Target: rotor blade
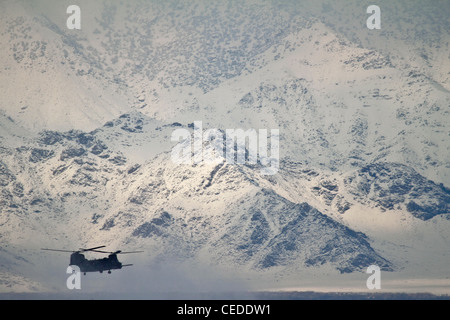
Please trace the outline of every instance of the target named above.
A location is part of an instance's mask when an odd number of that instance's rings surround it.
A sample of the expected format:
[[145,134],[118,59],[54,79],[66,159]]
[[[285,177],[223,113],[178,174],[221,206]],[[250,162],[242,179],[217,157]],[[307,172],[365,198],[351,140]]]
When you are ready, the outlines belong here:
[[117,254],[122,252],[120,250],[115,252],[105,251],[99,250],[95,250],[93,249],[88,251],[99,253],[112,254]]
[[124,264],[126,265],[122,265],[122,267],[126,267],[134,265],[132,264]]
[[99,246],[91,248],[86,249],[80,248],[81,251],[91,251],[97,249],[106,247],[104,244],[103,246]]
[[116,252],[119,254],[126,254],[137,253],[141,253],[145,251],[131,251],[129,252]]
[[[107,251],[97,250],[94,248],[90,248],[92,249],[81,249],[79,250],[85,251],[89,251],[98,253],[113,254],[124,254],[137,253],[141,253],[145,251],[137,251],[123,252],[120,250],[113,252]],[[104,247],[106,246],[101,246]]]
[[114,252],[112,252],[97,250],[95,250],[93,249],[88,251],[99,253],[103,253],[110,254]]
[[52,249],[42,248],[41,250],[51,251],[62,252],[68,252],[73,253],[78,251],[68,250]]

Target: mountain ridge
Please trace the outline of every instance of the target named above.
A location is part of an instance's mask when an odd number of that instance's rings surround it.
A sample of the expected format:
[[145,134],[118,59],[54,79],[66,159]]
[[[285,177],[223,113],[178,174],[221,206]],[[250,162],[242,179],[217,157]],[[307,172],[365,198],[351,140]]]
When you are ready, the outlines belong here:
[[[331,10],[340,5],[328,0],[318,4],[227,2],[216,6],[207,2],[133,3],[80,3],[83,14],[83,30],[66,30],[64,4],[48,1],[32,4],[22,0],[0,4],[2,74],[0,85],[4,97],[0,105],[0,221],[1,273],[8,290],[40,290],[35,280],[48,259],[38,253],[39,247],[76,247],[105,244],[116,248],[129,247],[146,250],[143,270],[157,262],[196,263],[251,278],[288,279],[311,274],[359,274],[370,264],[377,264],[386,273],[444,277],[448,255],[450,200],[448,154],[449,93],[447,84],[448,58],[444,58],[448,40],[444,24],[437,28],[425,16],[437,8],[425,8],[421,15],[418,1],[407,5],[422,23],[423,33],[414,27],[404,11],[397,21],[387,19],[377,35],[357,26],[360,20],[357,2],[339,3],[346,10]],[[262,165],[227,163],[225,159],[213,164],[205,162],[177,165],[171,157],[173,131],[186,129],[196,143],[193,122],[201,121],[204,129],[280,130],[280,163],[276,175],[261,175]],[[382,3],[383,19],[392,16],[406,0],[395,4]],[[203,151],[213,147],[209,141],[202,141]],[[443,16],[450,6],[444,5],[437,17]],[[52,272],[61,264],[50,261]]]

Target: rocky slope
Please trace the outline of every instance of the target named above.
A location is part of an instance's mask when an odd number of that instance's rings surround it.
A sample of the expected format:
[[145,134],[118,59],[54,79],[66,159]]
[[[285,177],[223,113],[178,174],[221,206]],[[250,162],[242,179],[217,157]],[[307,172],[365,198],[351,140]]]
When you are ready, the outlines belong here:
[[[32,4],[22,0],[0,4],[2,70],[0,86],[4,94],[0,106],[0,269],[4,285],[0,290],[40,290],[36,280],[46,264],[60,265],[38,251],[42,247],[74,248],[105,244],[113,248],[145,249],[144,265],[158,261],[194,262],[257,278],[263,276],[281,279],[320,272],[340,275],[364,271],[372,263],[389,272],[409,271],[415,277],[444,277],[448,258],[450,185],[448,127],[450,94],[448,86],[448,24],[439,23],[450,9],[445,2],[423,8],[418,2],[382,3],[383,27],[376,35],[364,27],[365,9],[358,3],[323,1],[318,5],[290,3],[209,2],[129,2],[81,3],[83,30],[67,30],[64,4],[47,1]],[[201,121],[204,129],[279,129],[280,161],[276,175],[261,175],[262,163],[241,165],[225,162],[178,165],[171,160],[172,132],[181,128],[193,133],[193,122]],[[395,11],[399,19],[390,19]],[[204,149],[212,145],[203,141]]]

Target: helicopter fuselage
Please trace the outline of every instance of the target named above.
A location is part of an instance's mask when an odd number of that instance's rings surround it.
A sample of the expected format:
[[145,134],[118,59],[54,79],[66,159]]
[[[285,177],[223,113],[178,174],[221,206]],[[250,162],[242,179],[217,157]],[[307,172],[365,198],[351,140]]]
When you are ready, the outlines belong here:
[[109,272],[114,269],[122,269],[122,263],[118,261],[117,254],[113,253],[107,257],[100,259],[96,259],[90,260],[86,259],[84,255],[80,253],[76,252],[70,255],[70,265],[75,265],[79,267],[81,272],[85,273],[88,272],[98,272],[102,273],[104,270]]
[[[117,259],[117,254],[121,254],[140,253],[144,251],[132,251],[124,252],[120,250],[113,252],[98,250],[105,247],[105,245],[95,247],[86,249],[82,248],[78,251],[73,251],[62,249],[54,249],[44,248],[40,250],[63,252],[71,252],[70,261],[70,266],[76,266],[85,274],[88,272],[99,272],[108,271],[110,274],[112,269],[122,269],[122,267],[132,266],[132,264],[123,264]],[[87,259],[81,252],[88,252],[105,253],[110,254],[106,257],[101,259],[95,259],[91,260]]]

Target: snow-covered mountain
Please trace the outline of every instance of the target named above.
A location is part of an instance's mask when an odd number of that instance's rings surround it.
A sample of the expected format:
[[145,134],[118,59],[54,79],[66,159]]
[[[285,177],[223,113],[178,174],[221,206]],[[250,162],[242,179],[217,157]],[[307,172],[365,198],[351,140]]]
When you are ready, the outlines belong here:
[[[0,266],[2,291],[49,291],[44,265],[52,264],[40,247],[69,248],[107,244],[111,248],[144,249],[145,257],[136,258],[145,266],[159,260],[201,264],[245,278],[259,279],[260,287],[289,279],[289,286],[298,285],[311,274],[343,275],[364,272],[373,263],[389,274],[446,281],[450,239],[449,90],[448,22],[449,5],[444,2],[426,7],[406,1],[381,3],[383,30],[365,29],[366,7],[357,1],[325,1],[310,3],[227,1],[217,4],[204,1],[148,2],[81,2],[82,30],[67,30],[65,4],[51,0],[35,3],[12,1],[0,4],[1,48],[0,161]],[[280,161],[277,174],[265,175],[260,172],[261,164],[233,164],[222,159],[216,163],[178,164],[171,159],[172,133],[179,128],[194,133],[194,121],[201,121],[204,129],[279,129]],[[203,150],[213,147],[210,142],[202,141]]]

